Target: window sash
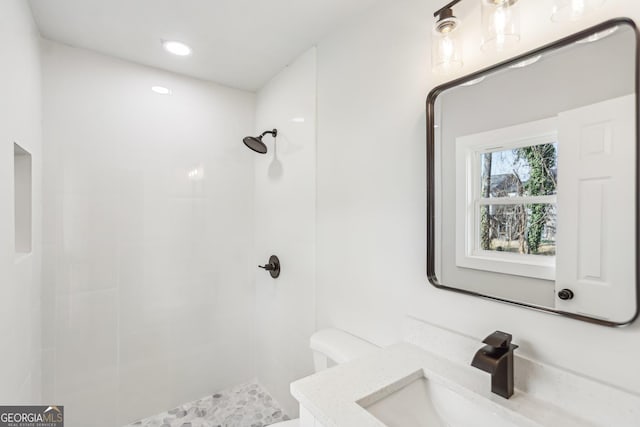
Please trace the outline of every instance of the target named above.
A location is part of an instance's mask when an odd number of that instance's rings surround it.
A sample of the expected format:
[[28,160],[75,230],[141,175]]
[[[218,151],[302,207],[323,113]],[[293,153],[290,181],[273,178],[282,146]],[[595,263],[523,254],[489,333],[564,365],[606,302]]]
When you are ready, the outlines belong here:
[[485,153],[558,142],[556,117],[500,129],[458,137],[456,141],[456,233],[455,250],[457,267],[473,269],[494,273],[530,277],[545,280],[555,280],[555,256],[546,256],[492,251],[479,249],[480,206],[513,205],[558,204],[557,195],[501,197],[482,197],[481,186],[481,156]]

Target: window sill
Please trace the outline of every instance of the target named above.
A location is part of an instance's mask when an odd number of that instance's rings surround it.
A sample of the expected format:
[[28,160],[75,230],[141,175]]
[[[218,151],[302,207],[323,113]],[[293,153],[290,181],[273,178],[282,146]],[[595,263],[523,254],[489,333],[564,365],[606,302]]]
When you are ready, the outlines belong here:
[[545,257],[532,255],[510,254],[496,254],[486,251],[479,251],[478,253],[471,255],[457,257],[456,264],[459,267],[493,272],[497,273],[536,278],[543,280],[555,281],[555,257]]

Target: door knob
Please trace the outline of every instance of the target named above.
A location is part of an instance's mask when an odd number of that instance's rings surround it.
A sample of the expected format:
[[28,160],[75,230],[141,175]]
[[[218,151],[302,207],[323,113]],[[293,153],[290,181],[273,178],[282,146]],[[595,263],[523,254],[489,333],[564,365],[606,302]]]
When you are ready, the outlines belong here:
[[569,300],[573,299],[574,295],[573,291],[572,291],[569,289],[562,289],[562,290],[558,292],[558,297],[562,300]]

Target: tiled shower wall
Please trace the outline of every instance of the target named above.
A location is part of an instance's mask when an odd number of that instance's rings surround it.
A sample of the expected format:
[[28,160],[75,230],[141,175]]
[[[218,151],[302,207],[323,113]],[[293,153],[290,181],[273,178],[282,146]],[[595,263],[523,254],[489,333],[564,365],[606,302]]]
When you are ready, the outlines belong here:
[[[253,233],[253,155],[240,141],[254,130],[254,98],[252,94],[190,79],[45,41],[43,45],[45,159],[44,301],[44,400],[64,403],[68,427],[121,425],[159,412],[253,377],[253,286],[251,273],[255,260],[248,259]],[[171,88],[172,96],[161,96],[150,91],[155,84]]]
[[253,266],[256,276],[256,349],[260,356],[256,361],[257,377],[280,403],[289,415],[297,416],[298,403],[290,394],[289,383],[313,373],[312,353],[309,348],[309,338],[315,330],[315,290],[316,126],[316,48],[311,48],[284,69],[258,92],[256,106],[256,134],[274,127],[278,129],[278,139],[264,138],[270,150],[266,155],[255,155],[255,261],[266,261],[271,254],[278,254],[282,265],[282,272],[277,281]]
[[[0,402],[25,403],[40,402],[41,355],[40,336],[41,241],[42,159],[41,118],[41,76],[38,40],[39,35],[31,16],[28,4],[21,0],[0,1],[0,38],[10,41],[0,51],[0,305],[0,336],[2,340],[0,355]],[[32,252],[16,257],[14,210],[14,142],[32,155],[32,200],[33,210],[30,220]]]

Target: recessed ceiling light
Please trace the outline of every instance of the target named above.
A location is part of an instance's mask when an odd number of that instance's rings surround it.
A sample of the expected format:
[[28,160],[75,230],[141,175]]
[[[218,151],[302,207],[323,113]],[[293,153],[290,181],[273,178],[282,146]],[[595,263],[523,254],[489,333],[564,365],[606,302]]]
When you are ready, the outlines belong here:
[[192,54],[192,48],[187,45],[183,43],[176,41],[167,40],[163,40],[162,45],[165,50],[173,54],[180,56],[186,56]]
[[305,118],[303,117],[295,117],[291,119],[292,124],[293,123],[303,123],[305,122]]
[[171,90],[165,87],[159,86],[154,86],[150,89],[154,92],[158,94],[165,95],[169,95],[171,94]]

